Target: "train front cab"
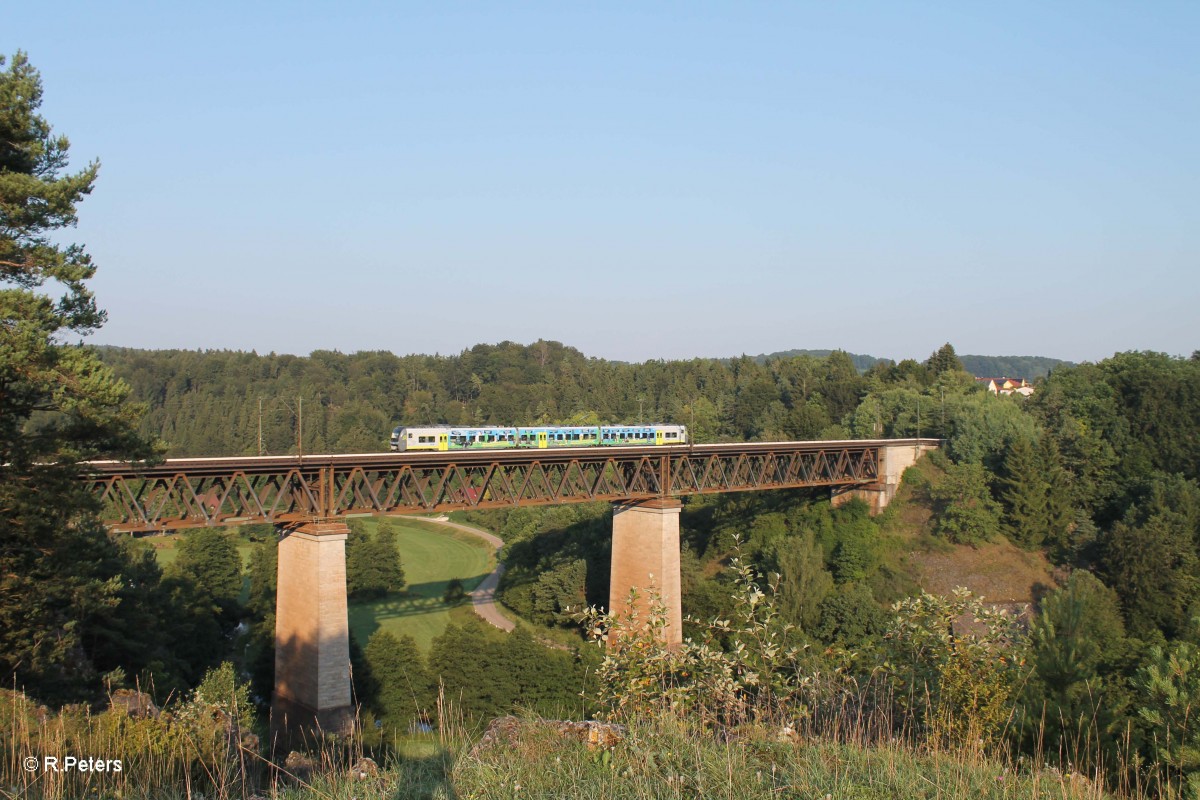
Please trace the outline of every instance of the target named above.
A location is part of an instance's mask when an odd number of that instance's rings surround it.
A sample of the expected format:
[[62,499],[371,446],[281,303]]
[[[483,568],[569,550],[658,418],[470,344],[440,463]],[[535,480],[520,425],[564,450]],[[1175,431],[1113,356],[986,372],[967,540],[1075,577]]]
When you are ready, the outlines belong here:
[[397,427],[393,432],[390,444],[392,449],[399,452],[414,451],[444,451],[449,449],[449,440],[447,428],[419,428]]

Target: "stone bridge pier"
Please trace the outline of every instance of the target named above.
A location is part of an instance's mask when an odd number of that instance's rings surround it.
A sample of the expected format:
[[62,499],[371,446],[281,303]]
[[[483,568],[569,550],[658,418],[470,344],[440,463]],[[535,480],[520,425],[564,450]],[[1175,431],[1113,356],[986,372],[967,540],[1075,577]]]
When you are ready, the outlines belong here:
[[682,630],[679,521],[681,510],[681,502],[674,497],[613,504],[613,529],[609,607],[610,613],[619,618],[628,618],[635,613],[639,623],[650,621],[654,605],[660,604],[665,614],[665,625],[660,634],[668,645],[674,647],[682,644]]
[[351,732],[354,717],[351,698],[345,544],[349,530],[344,522],[309,522],[291,530],[278,544],[275,673],[275,694],[272,704],[272,732],[287,734],[300,731]]

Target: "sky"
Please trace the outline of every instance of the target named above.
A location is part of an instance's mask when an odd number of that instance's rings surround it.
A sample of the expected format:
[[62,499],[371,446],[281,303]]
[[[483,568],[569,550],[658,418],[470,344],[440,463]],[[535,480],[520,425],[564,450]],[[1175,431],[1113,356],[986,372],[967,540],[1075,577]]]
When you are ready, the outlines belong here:
[[92,285],[110,320],[91,342],[142,348],[226,349],[305,354],[315,350],[453,354],[481,342],[558,340],[595,357],[634,361],[835,348],[882,357],[923,359],[947,341],[963,354],[1049,356],[1082,362],[1133,349],[1190,355],[1200,340],[1200,2],[729,2],[309,3],[20,3],[0,11],[0,54],[24,50],[44,78],[43,116],[71,141],[72,167],[100,160],[100,177],[65,240],[84,243],[100,268]]

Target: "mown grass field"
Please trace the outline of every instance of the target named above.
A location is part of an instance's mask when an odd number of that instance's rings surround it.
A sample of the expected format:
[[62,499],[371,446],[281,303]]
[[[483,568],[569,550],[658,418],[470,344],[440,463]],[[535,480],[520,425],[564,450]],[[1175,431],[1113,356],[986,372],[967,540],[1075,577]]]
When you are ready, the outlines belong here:
[[[364,646],[372,633],[381,628],[394,634],[411,636],[423,651],[428,651],[432,641],[455,619],[462,622],[473,614],[468,603],[451,609],[442,602],[448,582],[457,577],[462,580],[465,591],[470,592],[495,566],[494,554],[486,542],[462,532],[420,521],[413,523],[394,518],[383,522],[395,528],[407,585],[406,593],[370,602],[350,602],[349,621],[353,637]],[[178,543],[186,533],[152,538],[158,562],[164,568],[176,561]],[[243,539],[237,546],[245,566],[254,545]],[[365,523],[374,532],[380,521],[366,518]]]
[[[452,529],[425,529],[393,518],[384,522],[395,527],[407,584],[406,593],[367,603],[351,602],[349,609],[349,621],[352,634],[359,643],[365,645],[371,634],[380,628],[397,635],[410,635],[423,651],[428,651],[432,640],[443,632],[454,616],[471,613],[468,605],[453,609],[442,603],[447,584],[456,577],[462,580],[465,591],[471,592],[494,567],[494,554],[484,541]],[[366,522],[374,527],[380,521],[371,519]]]
[[[178,556],[178,545],[185,533],[176,533],[168,535],[152,537],[149,541],[155,550],[156,558],[160,566],[165,568],[174,563]],[[248,563],[253,545],[248,541],[241,539],[238,545],[238,550],[244,568]]]

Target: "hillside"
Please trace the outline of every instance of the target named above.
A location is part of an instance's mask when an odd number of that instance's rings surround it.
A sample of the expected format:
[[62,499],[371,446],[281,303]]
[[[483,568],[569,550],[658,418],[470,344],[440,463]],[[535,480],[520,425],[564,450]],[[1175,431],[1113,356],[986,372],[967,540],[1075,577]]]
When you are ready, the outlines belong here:
[[[1073,366],[1072,362],[1054,358],[1035,356],[1008,356],[960,355],[959,358],[966,370],[976,376],[987,377],[1020,377],[1029,380],[1046,377],[1054,368],[1061,366]],[[761,364],[774,360],[802,357],[824,359],[836,351],[824,349],[792,349],[754,356],[754,362]],[[862,373],[879,363],[891,363],[891,359],[881,358],[864,354],[847,353],[857,370]]]
[[976,376],[985,377],[1002,377],[1023,378],[1030,381],[1048,376],[1051,371],[1062,366],[1074,366],[1073,362],[1053,358],[1034,356],[1002,356],[960,355],[959,357],[967,371]]
[[[825,359],[833,353],[838,351],[827,349],[789,349],[791,350],[773,352],[769,354],[760,354],[753,357],[755,363],[764,364],[768,361],[801,357],[819,359]],[[856,368],[861,374],[877,363],[889,360],[861,354],[846,353]]]
[[[972,545],[952,544],[933,535],[933,511],[927,496],[916,488],[913,481],[904,481],[883,521],[883,534],[897,539],[896,551],[898,563],[921,589],[934,595],[950,595],[957,587],[964,587],[991,603],[1005,606],[1019,613],[1025,611],[1057,584],[1053,566],[1042,551],[1021,549],[1004,537]],[[928,480],[940,476],[940,470],[927,458],[912,468]]]

